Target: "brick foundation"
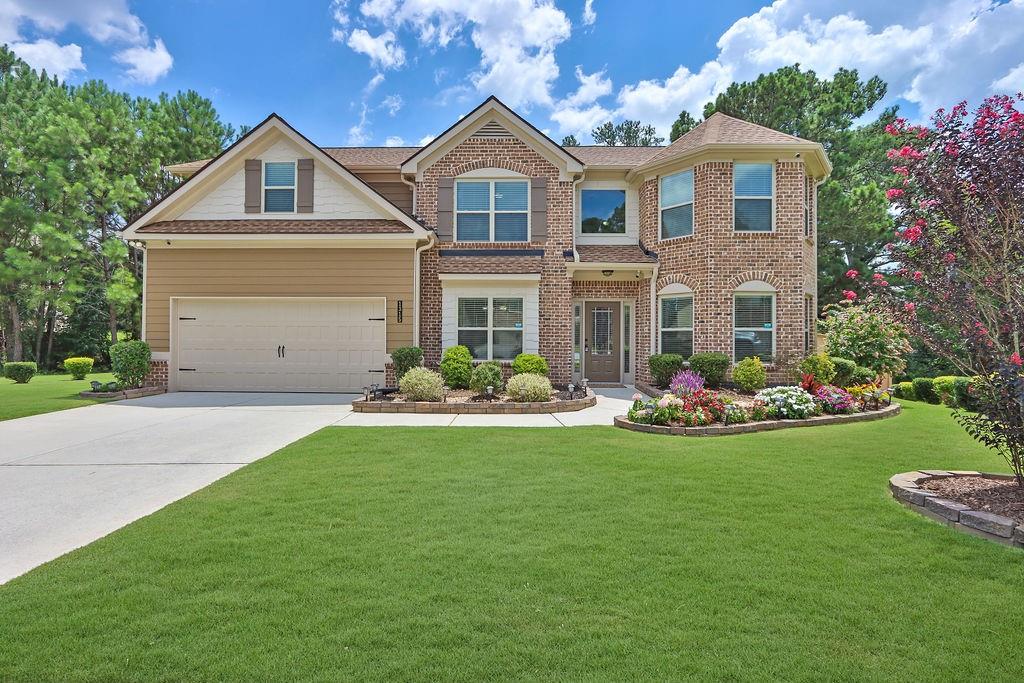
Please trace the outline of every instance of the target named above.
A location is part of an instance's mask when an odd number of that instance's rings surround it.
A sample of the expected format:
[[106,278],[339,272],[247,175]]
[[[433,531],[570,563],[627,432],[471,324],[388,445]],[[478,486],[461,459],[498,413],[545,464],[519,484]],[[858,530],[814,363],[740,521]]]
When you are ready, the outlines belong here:
[[167,390],[168,384],[168,362],[163,360],[150,360],[150,370],[143,382],[143,387],[161,387]]

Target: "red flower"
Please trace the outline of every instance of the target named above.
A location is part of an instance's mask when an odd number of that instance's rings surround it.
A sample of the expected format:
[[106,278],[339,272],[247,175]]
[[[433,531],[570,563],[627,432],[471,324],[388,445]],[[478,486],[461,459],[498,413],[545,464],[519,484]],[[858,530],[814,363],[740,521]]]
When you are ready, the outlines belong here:
[[857,295],[856,292],[849,290],[843,290],[842,294],[846,301],[853,301],[857,299]]
[[915,271],[912,275],[912,277],[915,282],[919,282],[922,278],[924,274],[920,271]]
[[886,191],[887,200],[891,201],[904,195],[905,191],[899,188],[891,188]]
[[956,262],[956,256],[953,252],[949,252],[944,255],[943,259],[946,264],[951,265]]
[[893,166],[892,170],[894,174],[904,176],[904,177],[909,176],[909,171],[908,167],[904,166]]
[[912,243],[916,242],[921,236],[923,231],[916,224],[906,229],[903,233],[903,237]]
[[855,279],[859,276],[859,272],[855,269],[849,269],[845,274],[846,277],[851,279]]
[[916,314],[916,304],[912,302],[906,302],[904,305],[904,311],[912,317]]
[[1018,352],[1014,352],[1009,358],[1009,362],[1016,366],[1021,367],[1024,362]]

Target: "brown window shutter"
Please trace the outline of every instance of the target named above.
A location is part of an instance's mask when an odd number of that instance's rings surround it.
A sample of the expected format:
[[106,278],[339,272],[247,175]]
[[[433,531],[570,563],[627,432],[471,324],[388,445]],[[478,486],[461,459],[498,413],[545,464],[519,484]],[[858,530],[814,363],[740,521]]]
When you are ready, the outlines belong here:
[[533,177],[531,181],[530,205],[531,209],[531,241],[538,242],[546,241],[547,237],[547,187],[548,179],[543,177]]
[[245,213],[261,213],[262,207],[262,162],[258,159],[245,159],[245,184],[244,197]]
[[454,198],[454,177],[439,177],[437,183],[437,235],[440,241],[447,242],[453,242],[453,226],[454,218],[453,214]]
[[297,186],[296,213],[313,213],[313,205],[314,164],[312,159],[297,159]]

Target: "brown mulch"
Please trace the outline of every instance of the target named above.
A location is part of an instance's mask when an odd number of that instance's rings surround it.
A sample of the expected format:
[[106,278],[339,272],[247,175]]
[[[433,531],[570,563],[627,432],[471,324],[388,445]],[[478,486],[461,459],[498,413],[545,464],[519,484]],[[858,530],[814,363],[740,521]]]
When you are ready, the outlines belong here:
[[[465,403],[488,402],[485,397],[470,390],[453,390],[448,393],[446,399],[446,403]],[[407,402],[408,400],[405,395],[398,393],[394,393],[383,396],[383,402]],[[570,398],[568,392],[564,390],[556,389],[552,396],[551,401],[567,400]],[[511,400],[506,394],[499,394],[490,402],[495,403],[500,403],[511,402]],[[582,398],[582,393],[577,390],[575,398]]]
[[948,499],[967,505],[973,509],[989,512],[1010,518],[1020,524],[1024,524],[1024,488],[1019,487],[1014,480],[987,479],[975,476],[959,476],[928,480],[920,483],[921,488],[938,494]]

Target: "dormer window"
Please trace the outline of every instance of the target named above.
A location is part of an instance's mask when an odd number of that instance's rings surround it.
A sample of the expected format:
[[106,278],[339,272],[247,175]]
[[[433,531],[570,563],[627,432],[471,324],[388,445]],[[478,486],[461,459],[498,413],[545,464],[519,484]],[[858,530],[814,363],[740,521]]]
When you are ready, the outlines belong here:
[[264,170],[264,213],[295,213],[296,178],[296,162],[266,162],[263,164]]

